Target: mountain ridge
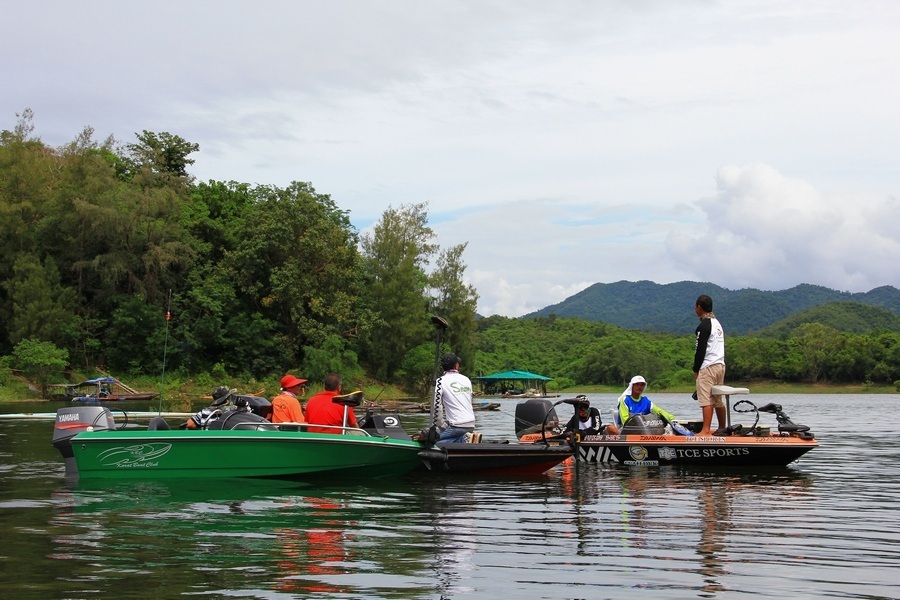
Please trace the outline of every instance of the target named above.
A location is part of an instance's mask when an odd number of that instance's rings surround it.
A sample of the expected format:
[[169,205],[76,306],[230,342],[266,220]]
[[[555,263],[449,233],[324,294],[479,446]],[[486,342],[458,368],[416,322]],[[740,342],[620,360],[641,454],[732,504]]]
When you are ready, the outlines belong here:
[[628,329],[652,332],[681,333],[696,326],[696,316],[693,310],[695,300],[701,293],[713,297],[714,310],[730,333],[743,334],[756,332],[811,308],[834,302],[851,302],[881,308],[900,315],[900,290],[892,286],[879,286],[867,292],[843,292],[812,284],[801,284],[784,290],[766,291],[753,288],[730,290],[709,282],[684,281],[666,284],[643,280],[633,282],[624,280],[612,283],[596,283],[560,302],[525,315],[521,319],[550,316],[583,318],[587,320],[607,323]]

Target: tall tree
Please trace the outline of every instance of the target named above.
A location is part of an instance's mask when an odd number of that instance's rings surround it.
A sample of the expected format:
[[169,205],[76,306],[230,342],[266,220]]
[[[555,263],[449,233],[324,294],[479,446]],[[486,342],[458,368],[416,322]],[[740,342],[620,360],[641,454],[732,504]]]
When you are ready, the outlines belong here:
[[427,202],[397,208],[389,207],[375,225],[371,234],[363,236],[361,245],[365,262],[364,266],[368,284],[367,291],[375,317],[375,322],[361,340],[364,359],[379,377],[386,379],[394,378],[407,352],[429,338],[431,325],[427,313],[429,307],[426,298],[428,279],[425,269],[438,247],[432,242],[435,234],[427,224]]
[[72,290],[61,286],[59,272],[52,258],[46,259],[43,264],[34,255],[23,254],[15,261],[13,278],[5,282],[4,287],[9,291],[12,307],[12,318],[9,333],[11,341],[15,344],[26,339],[32,339],[51,342],[58,346],[67,347],[73,340],[75,320],[74,308],[75,304],[75,296]]
[[448,331],[447,340],[454,352],[460,356],[465,367],[470,372],[475,372],[475,335],[477,327],[476,321],[478,294],[473,286],[465,282],[464,277],[466,266],[461,257],[467,245],[463,243],[441,251],[436,262],[436,268],[429,279],[434,292],[433,311],[448,320],[450,327]]
[[252,307],[277,324],[294,365],[302,363],[304,346],[321,347],[329,337],[336,334],[343,336],[356,329],[357,272],[359,255],[356,246],[357,238],[345,211],[340,210],[329,196],[317,193],[310,184],[295,182],[284,190],[270,185],[253,190],[256,200],[247,213],[240,243],[226,258],[225,265],[239,294],[252,303]]

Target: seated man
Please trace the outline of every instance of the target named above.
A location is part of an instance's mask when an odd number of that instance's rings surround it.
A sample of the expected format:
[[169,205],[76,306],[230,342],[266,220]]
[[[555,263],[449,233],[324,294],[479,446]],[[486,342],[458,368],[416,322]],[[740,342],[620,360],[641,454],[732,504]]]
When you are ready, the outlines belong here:
[[577,402],[575,414],[566,425],[563,432],[564,434],[576,432],[583,436],[592,435],[617,435],[619,432],[617,427],[613,424],[603,425],[601,419],[599,410],[590,406],[590,403],[586,396],[580,395],[576,397]]
[[207,429],[210,423],[220,417],[221,413],[220,409],[234,393],[236,390],[220,386],[213,391],[212,396],[212,402],[210,406],[202,409],[197,413],[189,418],[185,423],[180,426],[180,429]]
[[290,374],[286,374],[281,381],[281,393],[274,397],[271,402],[272,406],[272,412],[271,421],[274,423],[305,423],[306,421],[298,396],[301,395],[306,386],[307,380],[298,378]]
[[631,415],[643,415],[653,413],[658,414],[670,422],[674,420],[675,416],[654,404],[648,397],[643,396],[643,392],[646,387],[646,380],[639,375],[632,378],[629,385],[619,398],[618,403],[618,409],[616,415],[617,424],[621,427],[628,419]]
[[[318,393],[311,397],[307,404],[306,411],[306,420],[309,426],[306,431],[316,433],[328,433],[339,434],[343,432],[340,428],[343,424],[345,407],[339,404],[334,403],[333,399],[341,393],[342,385],[342,378],[337,373],[330,373],[324,377],[324,391]],[[347,427],[358,427],[358,423],[352,408],[348,406],[346,410],[347,420]],[[315,427],[311,425],[327,425],[333,427]]]

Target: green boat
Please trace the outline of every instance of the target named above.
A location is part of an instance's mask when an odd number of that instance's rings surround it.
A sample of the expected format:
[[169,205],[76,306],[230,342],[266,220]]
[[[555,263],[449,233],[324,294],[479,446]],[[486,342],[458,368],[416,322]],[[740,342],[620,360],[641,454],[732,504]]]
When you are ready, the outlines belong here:
[[65,458],[67,476],[89,479],[265,478],[280,479],[304,479],[321,476],[380,478],[401,475],[421,466],[421,444],[413,441],[373,435],[360,429],[350,429],[333,433],[307,433],[295,425],[280,426],[264,421],[235,422],[233,428],[190,430],[154,428],[153,421],[147,429],[128,429],[116,424],[108,408],[101,406],[78,406],[58,409],[54,426],[53,443]]

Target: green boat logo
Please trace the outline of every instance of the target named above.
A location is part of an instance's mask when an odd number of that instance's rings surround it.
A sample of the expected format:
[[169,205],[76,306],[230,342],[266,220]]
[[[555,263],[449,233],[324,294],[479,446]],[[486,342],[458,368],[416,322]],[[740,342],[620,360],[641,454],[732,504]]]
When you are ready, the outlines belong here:
[[159,464],[157,459],[169,452],[172,446],[170,443],[145,443],[128,446],[111,448],[100,453],[98,459],[102,466],[125,468],[138,468],[157,467]]

